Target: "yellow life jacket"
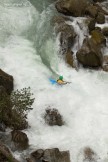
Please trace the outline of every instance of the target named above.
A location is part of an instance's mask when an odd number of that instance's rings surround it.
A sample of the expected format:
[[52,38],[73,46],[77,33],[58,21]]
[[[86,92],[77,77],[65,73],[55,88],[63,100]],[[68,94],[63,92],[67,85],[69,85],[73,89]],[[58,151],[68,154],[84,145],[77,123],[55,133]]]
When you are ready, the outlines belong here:
[[58,84],[64,84],[64,81],[59,79],[57,81]]

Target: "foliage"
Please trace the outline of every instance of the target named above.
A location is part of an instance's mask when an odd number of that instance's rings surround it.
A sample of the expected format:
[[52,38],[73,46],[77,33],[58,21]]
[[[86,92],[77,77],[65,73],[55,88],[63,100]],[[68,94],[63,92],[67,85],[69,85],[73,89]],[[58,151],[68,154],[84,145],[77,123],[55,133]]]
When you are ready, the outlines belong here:
[[27,113],[30,109],[31,110],[33,109],[31,107],[34,101],[34,98],[31,98],[32,94],[33,95],[30,91],[30,87],[26,88],[24,88],[20,90],[16,89],[18,90],[12,92],[11,97],[11,101],[13,105],[13,106],[12,110],[16,110],[17,113],[21,115],[25,115],[24,116],[25,119],[27,117]]
[[32,110],[32,108],[31,107],[34,101],[34,98],[32,98],[32,94],[33,95],[30,91],[30,87],[26,88],[24,88],[20,90],[16,89],[18,90],[12,92],[10,96],[5,93],[4,94],[0,100],[0,120],[4,122],[6,125],[10,125],[16,129],[20,129],[20,128],[22,129],[26,127],[27,125],[26,118],[27,120],[27,115],[30,110]]

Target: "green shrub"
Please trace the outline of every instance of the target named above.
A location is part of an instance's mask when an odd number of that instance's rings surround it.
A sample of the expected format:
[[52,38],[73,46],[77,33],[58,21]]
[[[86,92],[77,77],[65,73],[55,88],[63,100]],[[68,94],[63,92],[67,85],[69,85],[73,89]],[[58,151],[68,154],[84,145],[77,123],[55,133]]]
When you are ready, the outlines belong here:
[[7,125],[11,126],[15,129],[23,129],[27,127],[27,120],[26,122],[28,112],[33,109],[31,108],[33,107],[31,107],[34,101],[34,98],[32,98],[32,94],[33,95],[30,91],[30,87],[26,88],[24,88],[20,90],[13,91],[10,96],[5,93],[4,94],[0,100],[0,120],[4,122]]

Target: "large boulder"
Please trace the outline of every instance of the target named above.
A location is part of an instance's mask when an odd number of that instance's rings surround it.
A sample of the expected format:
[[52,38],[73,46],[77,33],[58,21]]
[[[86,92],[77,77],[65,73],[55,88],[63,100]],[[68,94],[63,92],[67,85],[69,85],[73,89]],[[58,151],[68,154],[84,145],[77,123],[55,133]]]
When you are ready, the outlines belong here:
[[86,67],[86,66],[89,67],[100,67],[102,63],[102,54],[100,48],[100,46],[97,46],[93,40],[91,39],[87,39],[89,38],[85,39],[81,48],[76,54],[76,56],[78,60],[82,65]]
[[106,46],[106,39],[102,32],[101,33],[101,29],[99,28],[97,28],[91,32],[91,38],[95,43],[96,44],[100,46]]
[[28,148],[28,145],[29,141],[27,135],[23,132],[17,130],[13,130],[11,133],[11,138],[14,143],[14,149],[18,150],[16,149],[20,150],[24,150]]
[[0,69],[0,85],[4,87],[6,90],[7,94],[9,94],[10,95],[13,89],[13,77],[10,75],[4,72],[4,71]]
[[40,149],[35,151],[31,153],[31,157],[27,159],[27,162],[32,162],[36,161],[37,162],[42,162],[40,161],[45,162],[70,162],[70,156],[69,151],[59,151],[59,149],[57,148],[52,148],[54,149],[50,149],[42,150]]
[[49,125],[52,126],[56,125],[61,126],[64,124],[62,117],[58,111],[57,109],[49,109],[51,108],[47,109],[44,117],[45,118],[45,122]]
[[59,0],[56,4],[55,6],[58,11],[58,12],[62,13],[66,15],[74,16],[78,17],[76,16],[83,16],[85,14],[85,10],[87,6],[91,4],[92,0],[80,0],[80,3],[79,0]]

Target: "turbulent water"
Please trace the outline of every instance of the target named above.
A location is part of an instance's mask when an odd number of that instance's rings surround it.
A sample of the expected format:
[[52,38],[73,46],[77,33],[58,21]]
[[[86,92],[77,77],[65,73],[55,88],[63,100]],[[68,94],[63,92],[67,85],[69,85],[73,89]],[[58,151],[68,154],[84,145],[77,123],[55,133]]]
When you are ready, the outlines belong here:
[[[14,81],[15,89],[17,89],[30,86],[35,98],[34,109],[29,113],[28,120],[30,127],[26,132],[29,138],[30,145],[30,149],[49,148],[57,147],[61,150],[70,150],[71,161],[78,162],[82,162],[82,151],[84,147],[89,146],[96,152],[101,162],[108,161],[108,89],[108,73],[101,71],[96,71],[81,69],[78,72],[70,67],[58,56],[59,48],[59,42],[55,35],[53,27],[50,25],[50,21],[53,15],[57,14],[53,2],[55,1],[35,0],[0,0],[0,68],[14,77]],[[57,108],[63,117],[66,124],[61,127],[56,126],[52,127],[45,124],[43,117],[45,110],[49,106],[53,108]],[[77,22],[83,25],[83,19],[77,18],[72,23],[77,33],[79,33],[79,42],[75,44],[74,51],[78,50],[82,43],[86,29],[82,30],[78,27]],[[72,83],[63,87],[53,86],[50,84],[48,78],[52,76],[57,78],[57,75],[63,75],[65,80],[73,82]],[[15,152],[16,157],[20,158],[20,152]],[[108,54],[108,49],[106,53]]]

